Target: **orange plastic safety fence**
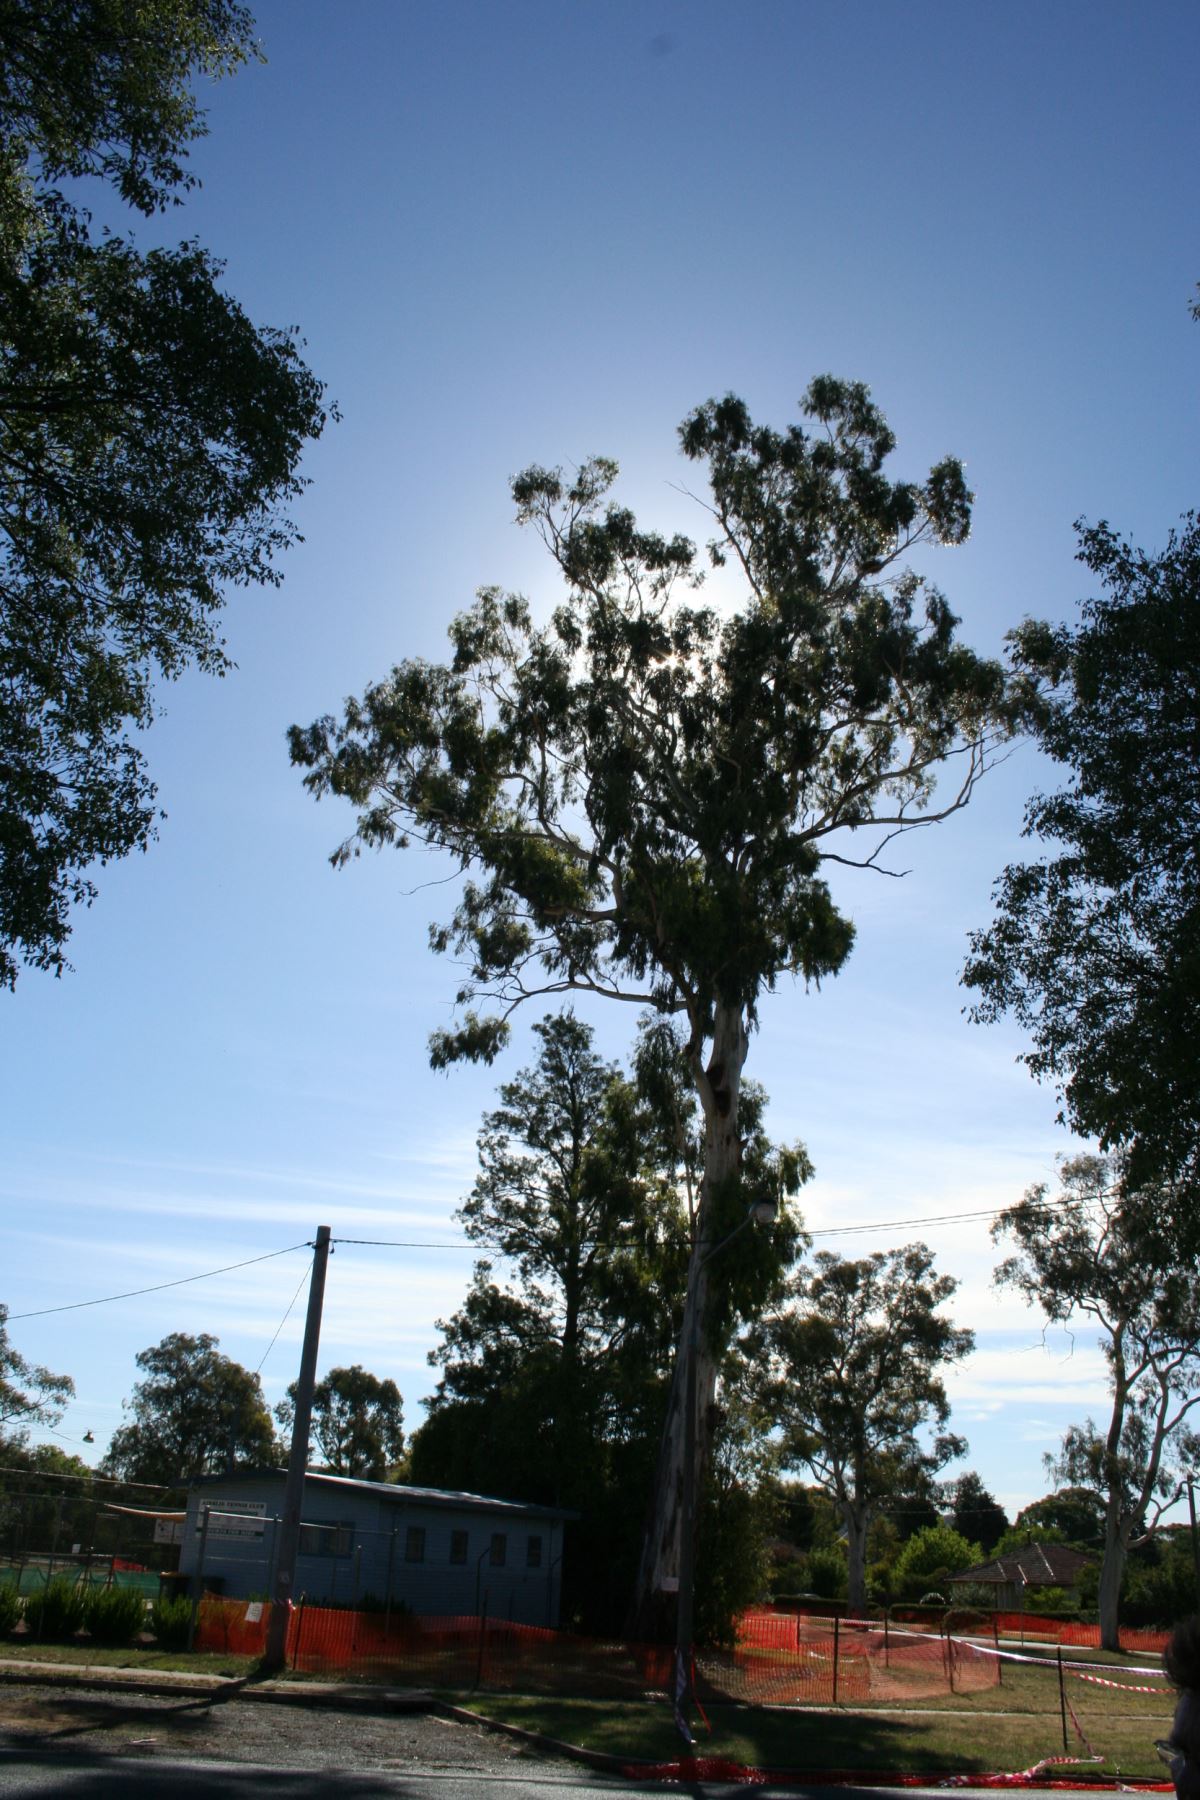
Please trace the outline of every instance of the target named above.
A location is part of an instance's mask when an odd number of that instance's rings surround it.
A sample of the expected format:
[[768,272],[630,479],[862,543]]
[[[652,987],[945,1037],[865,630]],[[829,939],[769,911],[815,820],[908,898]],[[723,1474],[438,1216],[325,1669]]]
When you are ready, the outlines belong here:
[[[408,1685],[623,1697],[666,1696],[671,1682],[672,1652],[669,1647],[596,1640],[534,1626],[462,1616],[363,1613],[300,1605],[290,1615],[287,1648],[288,1663],[300,1671],[352,1673]],[[701,1700],[769,1704],[823,1704],[881,1699],[906,1699],[991,1686],[998,1680],[997,1660],[960,1641],[892,1633],[862,1622],[762,1614],[743,1618],[735,1648],[695,1653],[696,1690]],[[265,1646],[269,1606],[209,1597],[202,1602],[196,1641],[200,1648],[260,1656]]]
[[196,1649],[260,1657],[265,1652],[267,1624],[270,1612],[270,1605],[204,1595],[200,1603],[195,1640]]
[[[1098,1625],[1076,1621],[1061,1620],[1028,1613],[1002,1612],[995,1615],[996,1629],[1004,1635],[1074,1646],[1098,1648],[1100,1644],[1100,1630]],[[1130,1628],[1122,1626],[1120,1633],[1122,1649],[1150,1653],[1164,1650],[1171,1633],[1162,1629]]]

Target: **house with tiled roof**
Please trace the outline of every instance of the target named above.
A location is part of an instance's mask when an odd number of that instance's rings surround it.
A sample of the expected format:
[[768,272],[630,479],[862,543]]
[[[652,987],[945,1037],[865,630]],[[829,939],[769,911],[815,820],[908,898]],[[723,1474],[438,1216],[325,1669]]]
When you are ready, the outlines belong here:
[[1095,1557],[1065,1545],[1033,1543],[956,1573],[948,1578],[952,1585],[972,1585],[994,1589],[993,1605],[999,1609],[1020,1610],[1029,1589],[1054,1587],[1064,1589],[1072,1606],[1079,1604],[1079,1584],[1083,1571],[1095,1562]]

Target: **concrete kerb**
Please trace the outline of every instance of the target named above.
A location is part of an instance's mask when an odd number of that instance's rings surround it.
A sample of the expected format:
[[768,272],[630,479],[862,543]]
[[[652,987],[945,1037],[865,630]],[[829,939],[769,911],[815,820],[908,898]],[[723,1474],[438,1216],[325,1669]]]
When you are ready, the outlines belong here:
[[592,1750],[508,1723],[445,1701],[431,1700],[430,1710],[463,1723],[471,1724],[508,1737],[550,1754],[560,1755],[604,1772],[623,1774],[634,1764],[635,1759]]
[[296,1680],[278,1681],[249,1676],[210,1676],[165,1670],[150,1671],[101,1665],[79,1665],[2,1659],[0,1663],[0,1682],[31,1686],[59,1686],[83,1689],[108,1690],[192,1699],[210,1698],[218,1702],[240,1699],[272,1704],[318,1706],[347,1710],[388,1712],[422,1712],[439,1710],[438,1703],[422,1690]]

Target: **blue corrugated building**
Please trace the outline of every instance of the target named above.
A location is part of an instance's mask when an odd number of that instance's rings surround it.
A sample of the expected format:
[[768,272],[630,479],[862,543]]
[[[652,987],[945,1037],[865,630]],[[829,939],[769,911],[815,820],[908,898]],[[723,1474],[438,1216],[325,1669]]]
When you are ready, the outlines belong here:
[[[558,1625],[564,1523],[577,1515],[562,1510],[453,1491],[413,1487],[307,1471],[303,1493],[300,1541],[293,1592],[313,1602],[351,1606],[363,1601],[406,1606],[419,1615],[478,1614],[548,1627]],[[190,1487],[179,1570],[232,1597],[267,1596],[272,1589],[285,1484],[284,1470],[272,1470],[200,1478]]]

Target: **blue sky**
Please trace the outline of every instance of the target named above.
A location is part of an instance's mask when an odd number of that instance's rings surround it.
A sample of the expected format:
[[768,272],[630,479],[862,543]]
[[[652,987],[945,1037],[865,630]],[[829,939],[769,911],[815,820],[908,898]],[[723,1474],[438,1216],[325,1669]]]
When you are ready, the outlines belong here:
[[[1088,580],[1073,559],[1075,518],[1105,519],[1152,546],[1196,497],[1200,331],[1186,313],[1199,276],[1195,6],[872,4],[400,4],[271,0],[256,9],[268,61],[211,90],[210,133],[193,158],[204,187],[156,231],[197,236],[228,262],[228,285],[259,322],[297,325],[344,418],[314,449],[281,591],[232,595],[226,622],[236,673],[169,687],[147,745],[166,818],[150,854],[101,872],[99,901],[77,921],[66,979],[27,974],[0,1006],[5,1298],[14,1315],[178,1278],[304,1241],[324,1221],[341,1237],[453,1242],[453,1208],[471,1187],[479,1113],[529,1054],[525,1031],[497,1069],[431,1073],[424,1044],[447,1018],[455,971],[426,950],[425,926],[450,904],[429,862],[390,854],[333,874],[325,860],[351,820],[303,794],[283,737],[409,655],[442,656],[447,622],[485,581],[556,599],[545,557],[513,527],[506,478],[529,461],[621,460],[621,494],[648,524],[706,535],[674,442],[678,420],[701,399],[731,389],[780,426],[815,373],[867,380],[899,437],[895,471],[917,476],[948,451],[963,456],[977,501],[971,542],[929,562],[973,645],[993,653],[1022,615],[1070,618]],[[859,929],[852,961],[819,995],[786,988],[767,1000],[747,1068],[771,1093],[774,1135],[806,1140],[818,1168],[804,1208],[812,1229],[870,1228],[817,1243],[859,1254],[922,1235],[963,1284],[955,1309],[980,1346],[950,1384],[969,1459],[1011,1510],[1046,1490],[1040,1459],[1070,1422],[1104,1405],[1102,1366],[1088,1339],[1047,1338],[1020,1303],[992,1295],[986,1222],[904,1229],[890,1222],[1006,1205],[1074,1147],[1021,1067],[1016,1032],[970,1026],[957,982],[968,929],[986,922],[991,881],[1017,850],[1022,804],[1040,772],[1027,746],[986,782],[966,814],[905,843],[903,883],[846,873],[837,886]],[[105,1446],[135,1377],[133,1355],[171,1330],[210,1330],[278,1396],[294,1374],[303,1300],[267,1350],[306,1266],[300,1252],[186,1288],[13,1324],[17,1346],[78,1382],[63,1439]],[[321,1365],[357,1360],[400,1383],[410,1424],[433,1381],[423,1359],[469,1275],[469,1252],[342,1246],[331,1267]],[[590,1012],[606,1051],[622,1054],[633,1020],[599,1004]]]

